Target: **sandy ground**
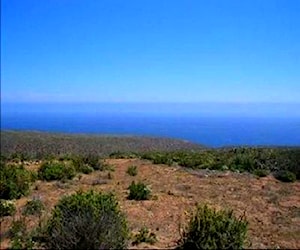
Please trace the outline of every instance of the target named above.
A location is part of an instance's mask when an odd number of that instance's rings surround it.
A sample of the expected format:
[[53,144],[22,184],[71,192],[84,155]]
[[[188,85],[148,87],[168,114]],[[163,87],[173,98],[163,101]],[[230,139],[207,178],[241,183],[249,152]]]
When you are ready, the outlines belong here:
[[[80,189],[87,190],[91,189],[116,193],[121,208],[127,216],[130,228],[133,233],[139,231],[144,225],[156,234],[158,241],[153,245],[143,243],[137,246],[128,246],[132,248],[154,248],[158,249],[175,247],[180,235],[179,230],[180,226],[187,222],[187,217],[194,208],[196,203],[206,203],[218,209],[225,208],[233,209],[237,217],[244,214],[249,222],[248,238],[246,247],[255,248],[300,248],[300,182],[290,183],[283,183],[278,181],[271,176],[259,178],[249,174],[240,174],[228,172],[196,171],[187,170],[177,166],[153,165],[148,161],[136,159],[108,159],[108,163],[114,166],[115,171],[111,172],[112,179],[108,179],[108,171],[96,171],[88,175],[82,174],[81,178],[76,177],[67,183],[38,181],[34,184],[31,194],[16,201],[18,211],[15,218],[19,217],[24,206],[29,198],[38,197],[47,205],[43,217],[49,216],[53,207],[57,203],[61,196],[73,193]],[[152,199],[145,201],[132,201],[127,199],[128,192],[127,188],[133,180],[142,181],[149,185],[152,191]],[[9,247],[9,239],[6,235],[14,218],[8,216],[1,221],[1,249]],[[26,221],[28,228],[36,226],[39,218],[29,215]],[[133,177],[126,173],[127,168],[132,165],[138,166],[138,175]],[[38,170],[39,163],[27,165],[30,170]]]

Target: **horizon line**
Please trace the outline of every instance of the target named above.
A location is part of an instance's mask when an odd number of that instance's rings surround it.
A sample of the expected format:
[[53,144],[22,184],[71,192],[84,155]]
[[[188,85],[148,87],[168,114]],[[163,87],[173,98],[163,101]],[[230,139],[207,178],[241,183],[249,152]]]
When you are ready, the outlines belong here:
[[152,101],[142,101],[144,102],[138,101],[44,101],[46,102],[40,101],[1,101],[1,105],[4,104],[289,104],[300,105],[300,101],[298,102],[291,102],[281,101],[283,102],[277,101],[272,102],[264,101],[182,101],[171,101],[173,102],[168,101],[164,102],[165,101],[150,102]]

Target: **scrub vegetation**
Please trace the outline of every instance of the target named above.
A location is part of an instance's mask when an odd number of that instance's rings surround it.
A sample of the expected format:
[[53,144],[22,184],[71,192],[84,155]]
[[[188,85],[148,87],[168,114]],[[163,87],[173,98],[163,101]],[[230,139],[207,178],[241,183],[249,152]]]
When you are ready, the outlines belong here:
[[178,249],[241,249],[244,245],[246,238],[248,222],[242,217],[241,218],[237,218],[233,215],[233,211],[227,211],[225,210],[217,211],[208,207],[207,205],[198,206],[198,205],[195,210],[182,234],[182,236],[180,240]]
[[300,148],[249,148],[241,147],[239,148],[217,149],[211,149],[203,150],[200,152],[178,151],[172,152],[150,152],[142,154],[140,158],[150,160],[154,164],[165,164],[170,165],[177,164],[183,167],[195,169],[201,169],[218,170],[222,171],[227,170],[238,172],[248,172],[263,177],[272,172],[277,179],[288,182],[292,182],[300,178]]
[[[299,188],[300,148],[253,148],[237,147],[217,149],[201,148],[197,150],[150,150],[135,152],[130,146],[128,151],[107,152],[103,155],[92,152],[76,155],[73,150],[55,155],[45,150],[45,155],[34,158],[34,153],[27,158],[29,150],[23,156],[12,149],[1,151],[0,211],[1,215],[1,246],[15,249],[24,248],[55,248],[59,249],[82,248],[88,249],[105,248],[123,249],[132,247],[147,248],[151,246],[176,249],[229,248],[300,248],[300,242],[296,236],[300,230],[298,220],[300,203],[298,194]],[[28,144],[24,137],[23,145]]]

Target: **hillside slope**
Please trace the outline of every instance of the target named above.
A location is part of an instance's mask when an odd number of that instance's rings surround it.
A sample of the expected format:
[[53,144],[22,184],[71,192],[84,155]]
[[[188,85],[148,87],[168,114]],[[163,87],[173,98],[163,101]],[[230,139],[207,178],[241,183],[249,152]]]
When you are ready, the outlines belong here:
[[1,131],[1,155],[9,155],[15,153],[26,155],[35,158],[42,158],[47,155],[74,154],[78,155],[93,154],[101,156],[105,156],[117,151],[124,152],[166,151],[183,150],[201,150],[203,146],[182,140],[166,138],[145,137],[129,136],[117,136],[81,134],[65,134],[28,131]]
[[[155,165],[146,160],[134,159],[107,159],[106,163],[113,167],[103,171],[95,171],[89,174],[81,174],[69,181],[53,181],[49,182],[38,180],[32,185],[32,189],[29,195],[16,200],[17,213],[14,218],[20,218],[22,212],[27,201],[38,197],[45,205],[46,211],[43,212],[43,218],[49,216],[56,203],[65,195],[71,194],[79,190],[87,191],[91,189],[100,192],[113,192],[116,196],[124,213],[128,219],[130,231],[135,235],[141,228],[146,227],[157,236],[157,241],[153,245],[142,243],[136,246],[130,244],[128,249],[171,249],[175,247],[180,236],[179,227],[185,225],[189,215],[195,207],[195,203],[207,204],[218,209],[232,208],[236,216],[245,215],[249,223],[249,230],[246,248],[263,249],[272,248],[299,249],[300,245],[299,235],[300,231],[300,199],[299,195],[300,189],[300,182],[288,183],[282,183],[270,175],[261,179],[247,173],[240,173],[199,170],[188,171],[180,166]],[[128,193],[128,187],[132,181],[142,181],[150,187],[152,196],[150,200],[139,201],[127,199]],[[2,238],[1,248],[9,247],[10,243],[8,232],[14,217],[6,215],[2,222]],[[25,223],[31,229],[38,225],[39,216],[28,216]],[[27,162],[26,168],[33,171],[38,171],[41,162]],[[136,176],[131,176],[126,172],[129,166],[136,166],[138,172]]]

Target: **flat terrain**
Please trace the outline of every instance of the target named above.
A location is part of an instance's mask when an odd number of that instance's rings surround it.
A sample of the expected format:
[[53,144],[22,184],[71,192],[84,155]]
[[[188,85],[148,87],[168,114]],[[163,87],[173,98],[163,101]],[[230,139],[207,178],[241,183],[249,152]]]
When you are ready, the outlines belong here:
[[[184,224],[189,214],[196,203],[206,203],[217,208],[232,208],[237,216],[244,214],[249,222],[248,241],[246,247],[257,248],[300,248],[300,182],[290,183],[282,183],[270,176],[259,178],[247,173],[240,174],[236,173],[201,170],[188,170],[178,166],[154,165],[147,160],[133,159],[107,159],[107,163],[113,166],[115,171],[111,171],[112,179],[108,178],[109,171],[95,171],[90,174],[81,174],[81,178],[77,177],[70,181],[65,182],[55,181],[50,182],[36,181],[33,185],[31,194],[16,201],[18,211],[15,217],[20,216],[23,207],[28,199],[38,197],[46,204],[46,210],[42,217],[47,217],[61,196],[73,193],[79,189],[86,190],[93,189],[99,191],[112,192],[116,194],[122,210],[127,216],[130,228],[134,232],[138,232],[143,226],[147,226],[150,230],[156,234],[158,240],[153,246],[143,243],[137,246],[130,246],[130,248],[173,248],[180,236],[179,231],[179,223]],[[147,201],[132,201],[127,199],[128,192],[127,188],[133,180],[140,180],[149,185],[152,191],[152,199]],[[9,240],[6,236],[13,218],[8,216],[4,218],[1,224],[1,248],[9,247]],[[129,176],[126,172],[128,167],[133,165],[137,166],[138,172],[137,176]],[[38,223],[38,217],[30,216],[26,219],[28,227],[32,227]],[[25,167],[32,170],[38,170],[40,163],[28,162]]]

